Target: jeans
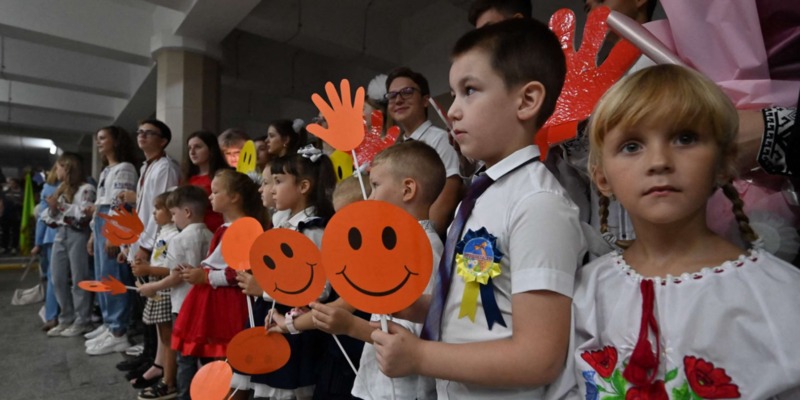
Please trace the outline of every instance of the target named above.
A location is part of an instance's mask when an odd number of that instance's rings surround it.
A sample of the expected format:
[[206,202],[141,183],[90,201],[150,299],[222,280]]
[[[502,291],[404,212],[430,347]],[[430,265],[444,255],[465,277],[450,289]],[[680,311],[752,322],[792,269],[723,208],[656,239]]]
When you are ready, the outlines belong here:
[[40,245],[40,267],[43,275],[46,280],[45,315],[46,321],[51,321],[57,319],[59,312],[59,307],[53,287],[53,281],[51,278],[50,264],[52,249],[52,243],[48,243]]
[[[104,205],[98,208],[96,217],[94,219],[94,263],[95,279],[100,280],[112,276],[126,285],[133,285],[134,279],[131,269],[126,263],[118,263],[115,257],[109,257],[105,249],[107,239],[101,234],[106,221],[99,214],[107,214],[110,210],[110,206]],[[97,293],[98,303],[102,313],[103,321],[116,336],[120,336],[126,333],[130,316],[130,303],[135,293],[128,291],[117,296],[110,293]]]
[[[91,293],[78,287],[79,282],[90,279],[89,257],[86,248],[89,235],[89,231],[78,231],[66,226],[58,227],[58,229],[52,249],[50,268],[53,287],[61,312],[59,316],[59,323],[67,325],[74,324],[85,325],[90,323],[91,299]],[[71,276],[72,285],[69,284]]]

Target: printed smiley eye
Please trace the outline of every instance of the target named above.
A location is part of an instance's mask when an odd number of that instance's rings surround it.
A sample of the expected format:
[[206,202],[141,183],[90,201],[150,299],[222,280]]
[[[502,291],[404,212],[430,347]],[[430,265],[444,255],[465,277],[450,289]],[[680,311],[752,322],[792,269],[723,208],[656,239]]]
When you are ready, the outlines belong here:
[[292,258],[293,256],[293,251],[290,246],[286,243],[282,243],[280,246],[282,253],[288,258]]
[[383,244],[386,249],[390,250],[394,249],[397,243],[397,236],[395,230],[391,227],[385,227],[382,232],[382,240]]
[[348,233],[348,240],[351,247],[355,250],[359,250],[362,244],[362,239],[360,231],[356,227],[351,227]]
[[273,260],[270,256],[266,255],[264,256],[263,257],[263,261],[266,266],[271,270],[275,270],[276,266],[275,262]]

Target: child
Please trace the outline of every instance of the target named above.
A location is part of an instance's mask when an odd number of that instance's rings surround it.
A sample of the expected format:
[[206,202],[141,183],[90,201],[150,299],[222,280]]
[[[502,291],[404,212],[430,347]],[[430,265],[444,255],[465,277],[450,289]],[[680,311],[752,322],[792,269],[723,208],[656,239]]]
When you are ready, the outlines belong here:
[[52,249],[51,260],[51,275],[53,286],[60,309],[59,324],[47,332],[48,337],[73,337],[90,331],[91,293],[78,288],[78,282],[91,279],[88,254],[86,250],[89,237],[89,223],[91,219],[91,209],[96,197],[96,189],[84,179],[82,158],[77,154],[66,152],[58,158],[56,173],[58,179],[61,183],[55,193],[47,199],[48,209],[44,214],[45,223],[51,226],[58,226]]
[[[273,226],[298,231],[309,237],[319,248],[325,223],[333,214],[333,208],[330,199],[336,180],[330,159],[312,146],[307,146],[296,153],[272,160],[271,169],[273,182],[272,193],[277,211],[273,218]],[[317,332],[301,333],[294,330],[295,334],[285,335],[291,347],[291,355],[287,364],[277,371],[268,374],[251,377],[251,384],[256,398],[286,398],[309,399],[313,396],[318,369],[325,369],[319,363],[323,336]],[[302,314],[304,310],[276,304],[276,313],[298,315]],[[328,284],[319,300],[325,300],[329,296],[330,288]],[[272,299],[264,294],[263,299],[271,303]]]
[[188,395],[188,386],[180,387],[183,383],[190,384],[191,378],[197,367],[197,359],[220,359],[225,357],[228,342],[241,330],[248,319],[248,312],[244,297],[237,286],[235,270],[229,268],[223,259],[220,244],[225,231],[231,223],[242,217],[253,217],[265,226],[265,211],[258,198],[257,185],[245,175],[231,170],[220,170],[212,180],[210,200],[213,210],[221,213],[227,222],[217,230],[212,238],[208,256],[198,266],[184,265],[180,273],[184,281],[193,285],[186,296],[174,325],[171,347],[180,353],[178,370],[180,390]]
[[53,166],[47,174],[40,196],[40,203],[36,206],[37,221],[35,231],[35,245],[31,252],[32,256],[39,255],[40,268],[44,277],[47,281],[46,285],[45,304],[45,323],[41,329],[46,332],[56,326],[58,322],[57,316],[59,312],[58,305],[53,287],[52,270],[50,263],[53,243],[57,230],[47,225],[44,220],[47,213],[47,199],[56,192],[59,183],[56,172],[57,168],[57,162]]
[[[157,294],[146,290],[147,296],[140,290],[140,294],[147,298],[143,314],[143,322],[148,325],[156,325],[157,329],[158,345],[153,366],[141,376],[132,382],[133,388],[146,389],[140,392],[139,398],[151,399],[160,388],[167,389],[165,382],[169,383],[169,390],[164,395],[175,395],[174,380],[167,380],[166,371],[175,371],[175,358],[170,348],[171,328],[172,317],[169,291],[163,291]],[[156,196],[154,204],[154,221],[159,226],[150,262],[138,261],[132,265],[133,274],[138,277],[148,277],[148,283],[142,284],[145,288],[157,285],[160,280],[169,275],[170,271],[167,266],[167,260],[170,249],[170,241],[178,234],[178,230],[173,222],[167,203],[170,192],[166,192]]]
[[[434,271],[422,301],[426,308],[433,285],[433,278],[443,250],[442,243],[428,218],[430,207],[444,187],[445,179],[445,168],[436,151],[422,141],[409,141],[388,148],[376,156],[372,163],[369,180],[373,190],[370,199],[386,201],[400,207],[419,220],[428,235],[432,247]],[[301,316],[294,324],[299,329],[319,329],[332,334],[345,334],[365,342],[359,369],[352,391],[353,396],[363,399],[392,399],[392,383],[379,370],[375,356],[375,352],[370,335],[375,328],[366,321],[353,315],[353,308],[340,298],[326,305],[312,303],[313,312],[308,316]],[[394,379],[394,392],[397,399],[431,399],[436,397],[435,384],[431,379],[414,375]],[[393,322],[402,326],[418,336],[422,328],[421,324],[393,317]],[[356,181],[350,192],[361,194]],[[373,315],[371,321],[376,322],[380,321],[379,315]]]
[[[615,196],[631,215],[637,237],[626,251],[603,256],[581,270],[576,286],[573,350],[570,357],[575,366],[564,373],[574,382],[577,378],[582,398],[597,398],[598,390],[617,397],[632,396],[703,398],[791,399],[800,397],[800,351],[795,344],[795,332],[800,323],[798,315],[800,272],[762,249],[742,210],[743,204],[730,183],[736,155],[737,112],[727,97],[714,83],[697,72],[669,64],[645,69],[620,81],[604,95],[592,115],[589,128],[591,144],[589,167],[594,181],[604,198]],[[754,247],[745,251],[712,232],[706,222],[707,199],[719,185],[730,199],[744,239]]]
[[[464,155],[484,162],[487,169],[473,182],[450,228],[423,332],[426,341],[390,323],[390,334],[375,330],[372,335],[381,370],[388,376],[424,375],[436,378],[438,398],[474,399],[478,398],[533,399],[541,398],[544,386],[554,380],[562,370],[568,345],[571,299],[575,272],[586,247],[580,226],[577,207],[538,158],[538,149],[532,144],[535,133],[552,113],[565,75],[565,58],[556,37],[545,25],[534,20],[513,19],[468,32],[455,44],[449,82],[455,99],[448,113],[453,122],[453,130]],[[479,288],[479,301],[465,299],[465,278],[485,272],[474,265],[490,268],[494,277]],[[421,316],[415,315],[412,320],[419,321]]]
[[198,186],[186,185],[173,190],[166,199],[166,206],[178,231],[169,241],[165,264],[171,273],[160,280],[148,283],[139,287],[139,294],[150,297],[169,293],[170,308],[172,312],[169,321],[159,325],[159,335],[160,345],[163,346],[164,361],[163,379],[147,391],[140,394],[140,398],[147,399],[162,398],[176,392],[176,386],[181,398],[188,398],[188,382],[176,382],[176,355],[170,346],[173,316],[178,314],[184,299],[191,286],[180,278],[181,265],[199,265],[207,253],[212,234],[204,225],[204,217],[208,200],[204,190]]
[[236,169],[237,167],[241,151],[245,143],[249,140],[249,136],[244,131],[234,128],[229,128],[220,134],[218,141],[219,141],[219,146],[229,167]]

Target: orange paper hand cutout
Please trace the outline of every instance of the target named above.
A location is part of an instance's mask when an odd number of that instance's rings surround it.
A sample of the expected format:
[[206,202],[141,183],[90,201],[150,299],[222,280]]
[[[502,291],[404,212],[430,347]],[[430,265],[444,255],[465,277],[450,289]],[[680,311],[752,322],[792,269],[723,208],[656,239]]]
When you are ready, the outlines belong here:
[[356,156],[359,165],[363,165],[368,162],[371,162],[377,154],[395,143],[400,133],[399,127],[395,125],[387,129],[386,135],[382,138],[382,128],[384,121],[383,113],[379,110],[376,110],[371,113],[371,124],[369,127],[364,119],[364,130],[365,134],[363,142],[356,148]]
[[399,207],[383,201],[370,200],[355,202],[339,210],[332,218],[326,227],[322,245],[322,259],[326,274],[333,288],[347,303],[360,310],[375,314],[390,314],[407,308],[419,298],[428,284],[433,268],[433,258],[430,242],[425,231],[416,219]]
[[108,279],[103,278],[102,281],[109,289],[112,295],[117,295],[126,293],[128,289],[124,284],[109,274]]
[[262,327],[254,327],[240,332],[228,343],[226,354],[230,365],[237,370],[249,374],[264,374],[278,370],[288,362],[290,355],[290,347],[287,340],[282,333],[268,332]]
[[311,124],[306,127],[308,131],[326,142],[337,150],[348,152],[357,147],[362,141],[364,137],[363,123],[364,87],[357,87],[354,100],[351,105],[350,85],[348,79],[343,79],[340,85],[341,99],[336,91],[334,84],[330,82],[326,83],[325,88],[330,104],[323,99],[319,94],[313,94],[311,99],[326,120],[328,125],[327,129],[317,124]]
[[139,236],[144,229],[142,222],[135,211],[129,212],[123,207],[119,207],[114,210],[114,215],[104,214],[99,214],[106,222],[103,228],[102,234],[112,245],[117,246],[134,243],[138,240]]
[[224,361],[214,361],[205,365],[199,369],[192,380],[190,388],[190,395],[193,400],[224,400],[227,396],[230,389],[231,382],[233,375],[232,369],[228,363]]
[[263,231],[261,224],[255,219],[251,217],[244,217],[238,219],[230,225],[223,235],[221,245],[222,257],[231,269],[243,271],[250,269],[250,265],[249,258],[250,248],[255,240]]
[[535,139],[544,159],[550,146],[575,137],[577,133],[577,126],[579,122],[588,118],[599,99],[635,62],[641,54],[635,46],[623,38],[615,45],[608,56],[601,65],[597,66],[597,56],[608,30],[606,21],[611,9],[607,7],[598,7],[590,13],[584,28],[583,39],[579,50],[574,52],[575,15],[570,9],[560,9],[550,18],[549,27],[557,36],[565,53],[567,69],[565,83],[557,102],[555,111],[537,134]]

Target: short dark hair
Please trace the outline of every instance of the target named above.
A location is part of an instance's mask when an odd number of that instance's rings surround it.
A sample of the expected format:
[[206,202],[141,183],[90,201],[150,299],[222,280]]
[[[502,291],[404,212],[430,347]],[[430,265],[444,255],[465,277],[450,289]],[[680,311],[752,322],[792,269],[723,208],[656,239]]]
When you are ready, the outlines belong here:
[[161,136],[167,140],[167,142],[164,147],[165,147],[171,142],[172,136],[170,128],[163,122],[159,120],[155,119],[144,119],[137,124],[140,126],[146,124],[150,124],[158,128],[161,134]]
[[376,155],[370,166],[384,165],[388,167],[391,174],[400,179],[408,177],[415,180],[419,186],[419,190],[422,201],[429,205],[434,203],[443,189],[446,181],[446,172],[443,162],[435,149],[421,141],[407,141],[389,147]]
[[532,18],[532,8],[530,0],[475,0],[470,7],[468,14],[468,20],[471,25],[475,26],[479,17],[488,10],[494,9],[508,18],[510,18],[517,13],[521,14],[524,18]]
[[407,67],[398,67],[389,72],[386,81],[386,87],[387,93],[393,80],[400,77],[405,77],[413,81],[419,87],[421,96],[430,95],[430,91],[428,81],[422,74],[412,70]]
[[566,63],[562,48],[555,34],[544,24],[536,20],[515,18],[507,20],[468,32],[457,41],[451,54],[452,59],[478,48],[488,54],[491,67],[501,76],[507,88],[533,81],[541,82],[545,89],[545,98],[536,121],[537,128],[541,127],[554,111],[556,103],[562,89],[566,73]]
[[295,154],[300,147],[304,144],[306,139],[305,134],[305,130],[301,128],[302,129],[295,130],[294,121],[287,119],[278,119],[273,121],[268,125],[274,128],[282,139],[288,138],[289,140],[286,146],[286,155]]
[[190,209],[194,215],[204,216],[209,203],[208,197],[205,190],[200,187],[192,185],[185,185],[177,188],[170,192],[166,200],[166,205],[168,209],[185,207]]

